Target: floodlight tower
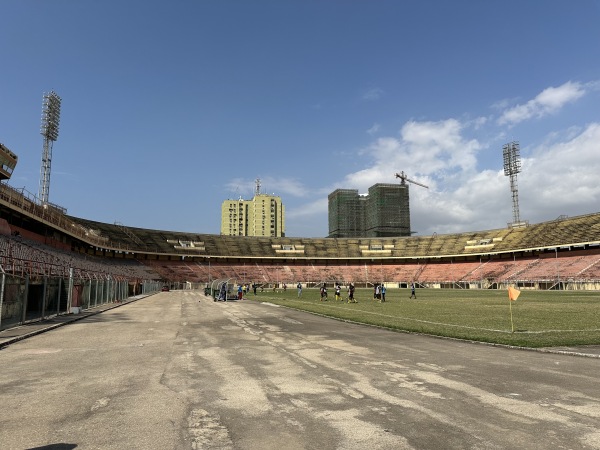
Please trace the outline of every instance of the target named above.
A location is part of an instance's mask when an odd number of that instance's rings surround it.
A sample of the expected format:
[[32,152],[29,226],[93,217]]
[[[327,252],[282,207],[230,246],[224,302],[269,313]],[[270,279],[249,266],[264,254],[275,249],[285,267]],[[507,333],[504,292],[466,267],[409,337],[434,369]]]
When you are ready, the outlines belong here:
[[41,134],[44,140],[43,145],[42,161],[39,191],[39,199],[42,204],[47,204],[49,195],[52,152],[53,143],[57,140],[59,127],[61,99],[53,90],[48,93],[44,93],[43,100],[43,104],[41,130]]
[[513,225],[520,225],[521,223],[520,219],[518,195],[517,175],[521,170],[520,147],[518,142],[514,141],[504,145],[503,148],[504,175],[510,177],[510,183],[512,195],[513,207]]

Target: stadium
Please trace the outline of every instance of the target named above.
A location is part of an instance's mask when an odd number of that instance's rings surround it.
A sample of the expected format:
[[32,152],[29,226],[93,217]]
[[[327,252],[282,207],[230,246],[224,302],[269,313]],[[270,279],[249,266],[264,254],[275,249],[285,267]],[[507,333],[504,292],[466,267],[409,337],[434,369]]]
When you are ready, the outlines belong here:
[[542,223],[488,230],[426,236],[352,238],[248,237],[202,234],[129,227],[69,216],[64,209],[40,202],[35,195],[2,183],[0,187],[0,266],[2,270],[2,329],[51,314],[69,313],[73,307],[88,308],[102,303],[120,301],[133,295],[158,291],[165,286],[178,289],[202,289],[215,280],[229,280],[229,284],[250,283],[271,287],[301,283],[307,287],[336,282],[364,287],[383,282],[388,288],[405,288],[413,281],[421,288],[459,289],[504,289],[510,286],[535,290],[597,290],[600,286],[600,212],[570,218],[564,216]]
[[[421,288],[494,290],[515,286],[520,289],[541,290],[598,290],[600,286],[600,213],[572,217],[562,216],[544,223],[532,224],[520,220],[516,177],[520,170],[519,143],[507,144],[503,149],[505,175],[510,176],[513,196],[513,221],[506,228],[426,236],[413,236],[410,230],[408,182],[428,188],[400,173],[401,185],[370,189],[371,201],[357,200],[358,192],[337,191],[330,195],[338,209],[330,224],[330,236],[326,238],[287,237],[282,234],[263,236],[215,235],[131,227],[119,223],[109,224],[68,215],[67,210],[48,201],[52,145],[57,138],[61,99],[54,91],[44,95],[42,123],[44,145],[39,195],[8,185],[19,158],[5,146],[0,144],[0,267],[2,278],[0,293],[0,329],[53,315],[59,315],[166,289],[205,289],[205,293],[215,296],[217,291],[231,292],[233,285],[250,285],[276,289],[298,284],[309,288],[337,283],[365,288],[380,285],[390,288],[406,288],[415,284]],[[403,226],[392,230],[388,224],[396,222],[388,211],[381,211],[381,189],[396,190],[394,201],[402,215],[398,221]],[[350,237],[355,230],[344,230],[344,217],[363,217],[375,231],[367,237]],[[364,212],[357,213],[357,205],[368,205]],[[343,195],[350,199],[344,207]]]

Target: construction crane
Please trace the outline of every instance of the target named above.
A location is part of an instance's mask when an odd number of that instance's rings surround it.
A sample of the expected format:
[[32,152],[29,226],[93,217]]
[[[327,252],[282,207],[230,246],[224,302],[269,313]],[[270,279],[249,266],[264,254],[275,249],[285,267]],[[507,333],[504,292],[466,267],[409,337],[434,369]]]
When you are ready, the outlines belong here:
[[397,173],[396,172],[395,177],[401,179],[401,185],[406,185],[406,181],[428,189],[429,187],[423,184],[410,179],[409,179],[407,175],[402,171],[403,172]]

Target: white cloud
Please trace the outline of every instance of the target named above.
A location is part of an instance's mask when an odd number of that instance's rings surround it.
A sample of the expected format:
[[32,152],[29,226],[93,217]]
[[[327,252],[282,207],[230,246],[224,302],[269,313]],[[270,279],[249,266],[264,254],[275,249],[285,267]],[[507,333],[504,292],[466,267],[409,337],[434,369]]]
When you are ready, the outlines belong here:
[[[476,155],[481,146],[477,140],[465,138],[462,134],[465,126],[455,119],[434,122],[409,121],[400,130],[400,137],[382,137],[375,140],[369,146],[362,150],[362,154],[370,156],[373,162],[370,167],[347,174],[341,182],[329,187],[327,194],[338,188],[357,189],[361,194],[367,192],[369,187],[377,183],[399,183],[394,174],[403,170],[412,179],[431,188],[427,189],[411,184],[411,212],[419,233],[469,229],[470,222],[486,204],[486,192],[499,189],[499,180],[489,189],[469,189],[463,186],[469,183],[468,176],[478,177],[475,171]],[[293,210],[288,210],[287,216],[294,219],[300,231],[303,221],[316,220],[322,221],[327,216],[327,199],[325,193],[322,199]],[[494,211],[498,205],[488,205],[489,211]],[[489,183],[489,173],[483,176],[484,182]],[[444,229],[435,226],[434,223],[444,223]],[[504,186],[507,192],[506,197],[510,197],[509,187]],[[473,197],[467,201],[469,195]]]
[[[564,141],[538,147],[532,151],[530,157],[522,159],[522,170],[518,177],[520,219],[535,223],[550,220],[563,214],[574,215],[595,211],[600,201],[600,186],[597,182],[597,174],[600,170],[600,162],[597,156],[600,152],[600,122],[589,125],[575,136],[567,134]],[[455,187],[427,193],[415,189],[411,189],[411,226],[422,235],[498,228],[512,221],[512,199],[509,179],[500,168],[496,171],[486,170],[472,173],[464,172],[458,173],[462,183]]]
[[[295,197],[305,197],[308,191],[305,185],[296,179],[270,177],[260,178],[260,193],[273,194],[279,196],[289,195]],[[229,191],[234,193],[235,198],[241,196],[249,200],[254,194],[256,189],[256,179],[252,180],[239,178],[236,178],[229,181],[225,186]]]
[[380,88],[376,87],[373,87],[364,92],[362,96],[362,99],[368,101],[373,101],[378,100],[382,96],[384,91]]
[[[404,171],[410,178],[431,187],[427,189],[410,184],[411,228],[420,235],[428,235],[500,228],[513,221],[512,200],[509,178],[503,174],[501,152],[497,142],[508,140],[509,128],[496,127],[500,123],[481,117],[462,122],[454,118],[438,121],[408,121],[401,128],[397,136],[379,136],[360,151],[362,158],[371,162],[366,167],[343,176],[332,184],[311,192],[310,197],[319,196],[318,200],[288,209],[287,217],[294,218],[294,230],[287,235],[327,235],[327,195],[337,188],[357,189],[362,195],[375,183],[397,183],[394,173]],[[547,130],[544,135],[536,137],[537,145],[529,147],[522,145],[522,171],[518,176],[520,219],[535,223],[550,220],[564,214],[571,216],[595,212],[600,204],[600,185],[597,180],[600,169],[600,122],[586,124],[570,124],[561,129]],[[527,118],[546,116],[599,87],[597,83],[584,84],[570,82],[558,87],[546,89],[532,100],[518,107],[506,110],[502,117],[505,125],[513,125]],[[475,139],[475,135],[487,137],[485,142]]]
[[328,211],[328,200],[326,196],[325,198],[321,198],[309,203],[304,204],[300,207],[286,209],[286,218],[297,220],[298,219],[308,218],[310,221],[314,216],[327,217]]
[[367,132],[369,135],[373,135],[377,133],[380,129],[381,128],[380,124],[375,123],[372,127],[367,130]]
[[513,125],[532,118],[539,118],[555,112],[559,110],[567,104],[575,101],[585,95],[586,91],[585,86],[578,82],[573,82],[569,81],[558,87],[550,87],[544,90],[533,99],[524,104],[515,106],[504,111],[498,120],[498,125]]
[[572,214],[586,204],[593,205],[600,205],[600,185],[597,181],[600,164],[598,157],[600,153],[600,123],[594,123],[589,125],[580,133],[570,140],[559,142],[549,147],[541,147],[534,149],[531,158],[524,161],[523,174],[519,183],[524,189],[524,194],[535,211],[551,212],[552,216],[557,216],[561,214]]
[[481,128],[488,122],[488,117],[478,117],[475,119],[470,121],[470,125],[476,130],[477,130]]
[[279,178],[265,178],[264,183],[265,189],[264,193],[275,193],[275,195],[290,195],[296,197],[305,197],[308,191],[305,185],[297,179]]
[[[478,173],[459,173],[456,177],[460,180],[458,184],[454,182],[449,186],[439,191],[427,192],[415,189],[411,189],[411,228],[422,235],[442,234],[494,228],[498,228],[504,223],[510,222],[511,214],[511,195],[508,182],[501,171],[486,170]],[[444,186],[444,181],[439,183]]]
[[492,109],[497,111],[501,111],[506,109],[507,108],[512,104],[517,102],[518,101],[517,97],[512,99],[503,99],[493,103],[491,106]]
[[[339,186],[331,187],[329,193],[337,187],[357,189],[364,194],[369,187],[378,182],[397,183],[393,173],[403,170],[413,179],[430,186],[429,190],[410,184],[411,208],[411,228],[420,235],[427,235],[500,228],[512,221],[512,200],[509,177],[504,176],[501,166],[496,170],[476,170],[475,160],[481,144],[462,135],[466,129],[458,122],[452,119],[442,122],[408,122],[402,129],[401,138],[388,137],[375,140],[365,151],[370,153],[374,161],[372,166],[345,176]],[[574,215],[595,211],[600,201],[600,186],[597,182],[597,175],[600,171],[600,123],[592,123],[582,129],[570,128],[561,136],[554,133],[546,143],[534,149],[521,149],[530,156],[522,158],[522,171],[518,177],[521,219],[536,223],[549,220],[563,214]],[[327,198],[324,194],[321,199],[294,209],[287,214],[298,226],[298,230],[310,230],[310,223],[316,221],[322,222],[327,216]]]
[[458,169],[467,170],[473,169],[477,161],[475,156],[481,145],[475,140],[465,140],[462,135],[463,125],[454,118],[442,121],[434,122],[422,122],[410,121],[403,126],[400,133],[400,138],[388,137],[383,137],[376,140],[362,152],[370,155],[374,161],[372,167],[350,175],[345,178],[349,182],[358,179],[362,183],[354,183],[360,188],[367,188],[364,183],[389,182],[385,179],[393,179],[396,172],[405,171],[409,176],[414,177],[418,175],[428,177],[437,176],[445,172],[452,172]]
[[254,188],[254,181],[250,180],[246,180],[239,178],[234,178],[229,181],[225,186],[226,190],[233,194],[234,198],[244,197],[248,192],[253,192]]

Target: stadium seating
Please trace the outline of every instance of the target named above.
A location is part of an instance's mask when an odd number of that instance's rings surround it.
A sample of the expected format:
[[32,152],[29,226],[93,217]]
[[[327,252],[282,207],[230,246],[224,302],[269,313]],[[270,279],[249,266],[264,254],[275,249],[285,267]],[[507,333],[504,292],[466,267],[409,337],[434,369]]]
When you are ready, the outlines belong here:
[[[143,259],[142,263],[152,265],[164,278],[201,282],[213,278],[234,278],[245,281],[272,284],[277,283],[351,281],[367,284],[380,281],[406,283],[415,280],[421,283],[477,283],[484,285],[522,280],[591,279],[600,272],[596,257],[587,256],[594,248],[589,248],[578,259],[571,256],[578,246],[598,245],[600,237],[600,213],[570,218],[563,218],[522,228],[512,228],[441,235],[388,238],[260,238],[225,236],[133,229],[129,234],[110,225],[73,218],[82,226],[97,230],[98,234],[134,252],[147,249],[150,242],[164,260]],[[203,242],[203,249],[194,253],[198,260],[183,264],[179,261],[183,255],[190,255],[190,251],[166,243],[174,240],[186,240]],[[128,235],[136,233],[145,244],[145,248],[138,248]],[[211,274],[206,259],[211,256]],[[232,257],[243,262],[229,262]],[[559,264],[551,259],[558,256]]]
[[[488,287],[502,283],[519,283],[529,281],[600,283],[600,213],[568,218],[563,216],[551,221],[519,227],[424,236],[365,238],[245,237],[146,229],[98,222],[66,215],[60,209],[44,207],[22,192],[3,184],[0,188],[0,206],[12,216],[39,220],[31,229],[15,226],[5,219],[0,219],[0,263],[4,269],[26,273],[65,275],[66,270],[73,268],[79,276],[94,276],[109,273],[126,278],[147,278],[196,283],[203,283],[215,278],[270,284],[320,283],[337,281],[369,284],[380,282],[404,284],[414,280],[422,284]],[[50,232],[38,233],[44,227],[49,227]],[[20,236],[13,236],[13,231],[20,231]]]
[[32,240],[22,238],[20,234],[16,236],[0,235],[0,265],[6,273],[23,276],[26,274],[40,276],[53,276],[65,278],[69,277],[69,270],[73,268],[75,277],[84,278],[105,277],[109,275],[116,279],[138,280],[157,279],[157,274],[151,271],[145,266],[135,261],[119,260],[91,257],[51,247]]

